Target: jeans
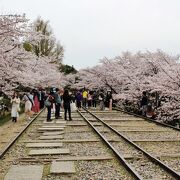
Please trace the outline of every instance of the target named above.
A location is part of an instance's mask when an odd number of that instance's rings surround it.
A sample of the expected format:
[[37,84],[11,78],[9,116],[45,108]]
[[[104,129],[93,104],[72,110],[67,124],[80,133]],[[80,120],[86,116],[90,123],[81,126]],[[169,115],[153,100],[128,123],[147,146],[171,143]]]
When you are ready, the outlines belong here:
[[56,103],[55,106],[55,118],[61,117],[60,116],[60,103]]
[[96,107],[97,105],[97,101],[95,100],[94,100],[92,102],[93,107],[97,108]]
[[83,98],[83,99],[82,103],[84,108],[86,108],[87,104],[87,98]]
[[67,110],[69,115],[69,120],[71,120],[71,112],[70,103],[66,104],[64,104],[64,112],[65,110],[64,115],[65,120],[67,120]]
[[48,110],[47,115],[47,121],[51,121],[51,106],[50,106],[48,107],[47,108],[47,112]]
[[142,115],[145,116],[146,116],[147,106],[148,105],[143,105],[142,108]]

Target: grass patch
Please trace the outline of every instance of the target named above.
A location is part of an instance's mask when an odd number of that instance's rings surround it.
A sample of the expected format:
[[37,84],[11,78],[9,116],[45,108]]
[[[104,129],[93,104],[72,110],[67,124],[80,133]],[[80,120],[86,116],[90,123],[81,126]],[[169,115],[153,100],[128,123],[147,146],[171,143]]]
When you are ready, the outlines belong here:
[[46,163],[48,164],[44,164],[43,174],[43,178],[47,177],[50,173],[50,163]]
[[[0,126],[1,126],[12,119],[11,116],[11,112],[7,112],[4,116],[0,116]],[[19,112],[19,116],[20,115],[24,113],[24,106],[20,108],[22,110]]]
[[11,120],[11,114],[9,113],[4,116],[0,117],[0,126],[1,126],[5,123]]

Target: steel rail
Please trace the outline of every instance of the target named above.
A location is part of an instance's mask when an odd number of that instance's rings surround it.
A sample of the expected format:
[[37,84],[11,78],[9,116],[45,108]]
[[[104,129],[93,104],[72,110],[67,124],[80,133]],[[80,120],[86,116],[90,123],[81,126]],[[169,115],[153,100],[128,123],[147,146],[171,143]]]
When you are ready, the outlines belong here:
[[18,133],[16,137],[4,148],[0,154],[0,159],[2,159],[7,152],[12,146],[14,143],[15,145],[15,143],[20,137],[27,129],[36,119],[43,111],[45,109],[43,109],[34,117],[33,118],[25,127],[22,131]]
[[119,152],[115,149],[103,135],[98,131],[88,119],[87,120],[85,116],[83,116],[83,115],[78,109],[77,111],[81,116],[93,129],[101,138],[110,148],[114,153],[117,157],[120,162],[124,165],[127,170],[131,172],[131,175],[133,175],[133,177],[139,180],[143,180],[143,179],[135,170],[132,166],[127,163],[127,162]]
[[180,175],[179,173],[175,171],[171,168],[162,162],[158,159],[153,156],[146,151],[144,150],[136,144],[130,140],[124,135],[119,132],[109,125],[95,115],[91,112],[88,110],[84,108],[83,109],[85,110],[94,117],[101,122],[107,127],[111,129],[114,132],[121,137],[127,142],[129,143],[142,152],[150,159],[154,162],[158,164],[158,165],[164,169],[175,178],[179,180],[180,179]]
[[136,113],[129,112],[118,108],[120,107],[116,106],[117,107],[112,109],[123,112],[128,114],[133,115],[137,117],[142,118],[147,121],[155,123],[158,125],[159,125],[171,128],[175,130],[180,131],[180,128],[175,127],[167,124],[165,123],[160,122],[150,119],[150,118],[135,114]]

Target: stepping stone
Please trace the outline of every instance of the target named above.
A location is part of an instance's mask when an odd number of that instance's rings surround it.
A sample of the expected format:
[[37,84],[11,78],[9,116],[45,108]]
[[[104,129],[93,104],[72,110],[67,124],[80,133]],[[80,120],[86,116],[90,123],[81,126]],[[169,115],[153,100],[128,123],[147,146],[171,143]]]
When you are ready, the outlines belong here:
[[55,128],[39,128],[38,131],[58,131],[62,130],[63,132],[64,128],[57,127]]
[[100,140],[96,139],[77,139],[71,140],[73,139],[69,140],[67,139],[65,140],[61,140],[61,142],[66,143],[81,143],[86,142],[87,143],[96,142],[100,142]]
[[19,142],[26,143],[61,143],[64,141],[59,139],[55,140],[36,140],[38,139],[34,140],[21,141]]
[[44,124],[51,124],[55,123],[54,119],[53,121],[47,122],[48,121],[43,121]]
[[11,166],[11,167],[6,175],[4,180],[16,180],[14,179],[19,180],[41,180],[42,178],[43,170],[43,166],[39,165],[34,165],[22,166],[18,165],[15,165]]
[[66,125],[67,122],[65,121],[53,121],[49,122],[45,121],[42,123],[45,125],[53,125],[57,127],[57,126],[62,125]]
[[39,139],[42,140],[46,140],[57,139],[61,139],[65,138],[61,135],[56,135],[54,136],[40,136]]
[[35,155],[33,156],[38,155],[54,155],[65,154],[69,154],[70,153],[69,149],[65,149],[60,148],[56,149],[44,149],[30,150],[29,155],[31,156]]
[[74,167],[74,162],[70,161],[63,162],[59,162],[53,161],[50,169],[50,173],[53,174],[57,174],[64,173],[62,174],[67,173],[76,173],[75,166]]
[[50,147],[48,148],[53,147],[62,147],[62,143],[28,143],[26,146],[26,147],[31,148],[45,147]]
[[[83,124],[85,123],[81,124],[83,123],[70,123],[72,124],[67,124],[67,126],[88,126],[88,124]],[[70,122],[71,122],[71,121],[70,120]]]
[[63,121],[65,120],[61,121],[57,120],[56,123],[57,124],[66,124],[67,122],[68,121]]
[[59,125],[55,125],[51,126],[43,126],[40,128],[65,128],[67,126]]
[[54,132],[45,132],[41,135],[46,136],[57,135],[61,135],[65,133],[61,131],[60,132],[56,131]]

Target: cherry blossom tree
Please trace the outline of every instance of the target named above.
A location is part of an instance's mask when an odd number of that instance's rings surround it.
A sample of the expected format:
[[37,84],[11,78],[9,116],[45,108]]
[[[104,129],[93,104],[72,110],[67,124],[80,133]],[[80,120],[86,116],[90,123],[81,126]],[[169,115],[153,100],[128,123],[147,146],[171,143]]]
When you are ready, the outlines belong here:
[[[154,105],[157,109],[158,113],[158,119],[162,121],[171,121],[174,119],[178,119],[180,115],[179,106],[180,108],[179,90],[180,80],[179,71],[180,66],[178,62],[180,56],[171,56],[159,50],[155,52],[150,52],[148,51],[144,53],[140,52],[133,54],[129,52],[122,53],[122,55],[112,59],[104,58],[100,61],[101,64],[92,68],[88,69],[81,70],[79,76],[81,80],[79,83],[75,84],[75,86],[86,86],[89,88],[107,88],[111,89],[114,93],[114,98],[118,100],[119,105],[124,108],[128,104],[135,109],[138,109],[142,94],[143,90],[144,91],[148,92],[152,102],[156,102]],[[155,100],[155,99],[161,100],[161,105],[159,106]],[[151,95],[155,95],[156,97],[153,96]]]
[[30,51],[26,51],[23,46],[23,42],[31,41],[32,44],[38,42],[43,36],[34,31],[33,30],[30,24],[28,24],[28,18],[27,20],[24,14],[23,16],[17,15],[5,15],[0,17],[0,84],[4,93],[8,94],[12,93],[12,90],[17,88],[19,85],[31,87],[43,86],[44,87],[54,85],[60,85],[63,78],[63,74],[59,72],[58,67],[59,67],[55,60],[53,56],[41,56],[37,57],[34,53]]

